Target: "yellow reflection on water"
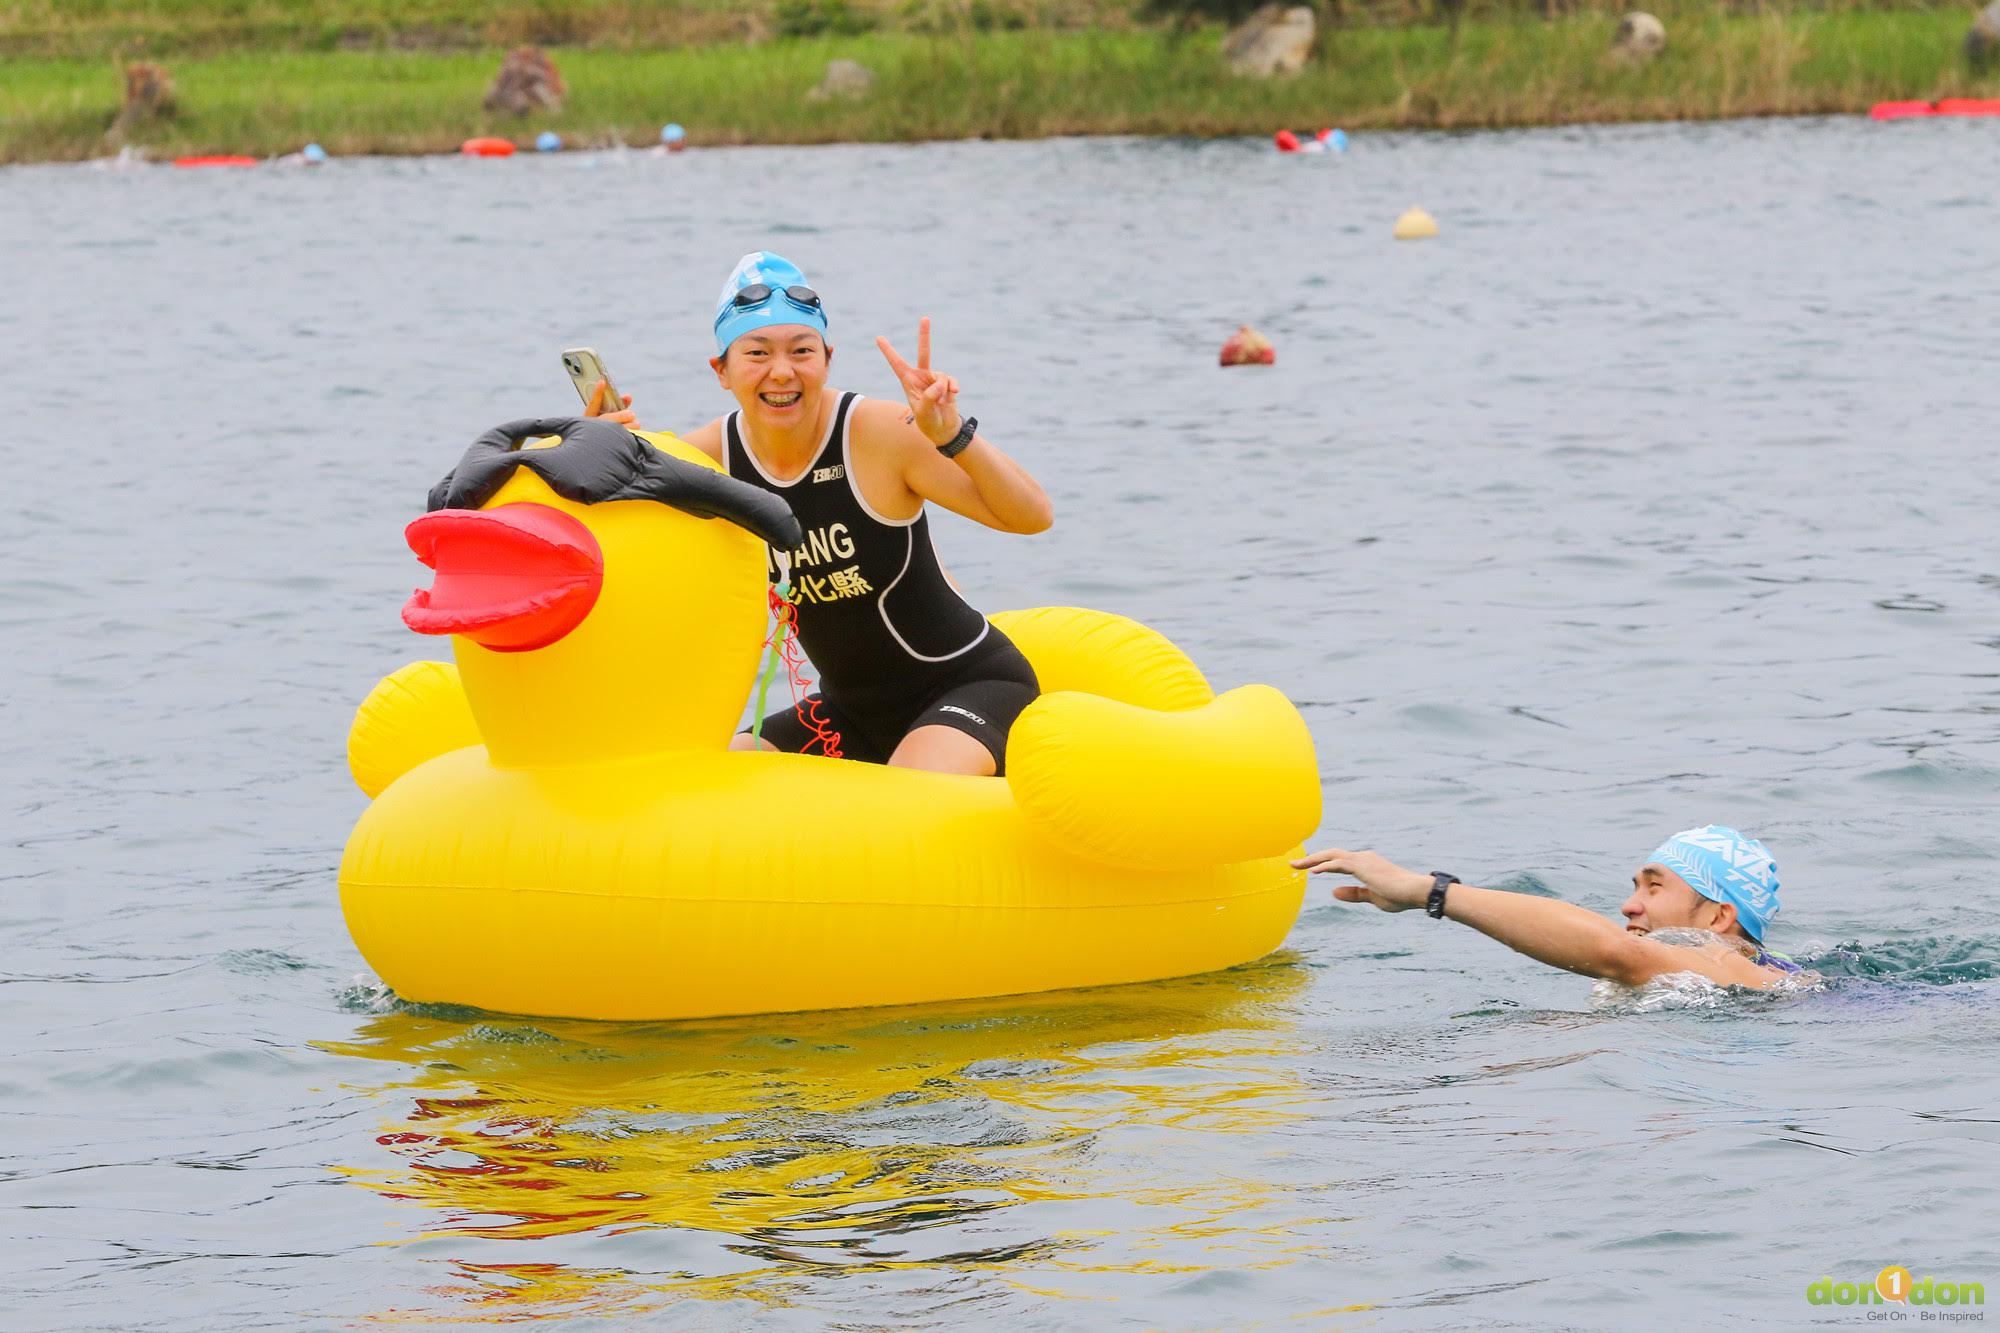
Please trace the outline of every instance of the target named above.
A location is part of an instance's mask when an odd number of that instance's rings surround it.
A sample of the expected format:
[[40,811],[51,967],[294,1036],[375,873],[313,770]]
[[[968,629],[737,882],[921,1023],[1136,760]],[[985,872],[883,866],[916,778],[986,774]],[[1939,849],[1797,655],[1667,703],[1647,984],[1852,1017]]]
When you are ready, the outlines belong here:
[[[396,1110],[377,1135],[377,1159],[340,1168],[349,1179],[422,1212],[402,1241],[449,1255],[451,1281],[429,1289],[429,1310],[398,1302],[380,1318],[503,1320],[604,1315],[699,1299],[810,1307],[832,1279],[864,1274],[905,1292],[941,1278],[979,1272],[1017,1295],[1060,1289],[1087,1300],[1099,1274],[1199,1273],[1289,1263],[1305,1249],[1306,1206],[1291,1193],[1270,1144],[1312,1096],[1295,1072],[1300,1062],[1293,1022],[1309,973],[1292,954],[1249,967],[1171,982],[913,1008],[655,1024],[612,1024],[399,1011],[370,1019],[332,1052],[389,1065],[392,1078],[368,1088]],[[591,1237],[589,1257],[640,1233],[653,1234],[646,1264],[589,1262],[568,1238]],[[534,1242],[518,1255],[491,1243]]]

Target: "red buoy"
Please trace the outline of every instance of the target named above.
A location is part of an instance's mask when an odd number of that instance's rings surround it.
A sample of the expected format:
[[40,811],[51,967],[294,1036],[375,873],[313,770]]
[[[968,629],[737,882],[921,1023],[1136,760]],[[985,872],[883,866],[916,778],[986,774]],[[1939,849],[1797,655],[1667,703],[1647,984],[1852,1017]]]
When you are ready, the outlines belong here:
[[2000,99],[1958,98],[1946,98],[1936,103],[1935,114],[1946,116],[1991,116],[2000,115]]
[[516,151],[516,146],[511,140],[495,137],[474,137],[463,142],[460,149],[462,155],[485,157],[505,157],[513,155]]
[[1268,339],[1248,325],[1243,325],[1225,341],[1219,356],[1219,364],[1223,366],[1248,365],[1270,365],[1275,363],[1275,351]]
[[174,158],[172,166],[183,168],[222,167],[243,167],[259,165],[259,158],[242,155],[194,155]]
[[1870,112],[1871,119],[1882,121],[1929,116],[1935,114],[1934,109],[1929,103],[1920,101],[1891,101],[1874,104]]

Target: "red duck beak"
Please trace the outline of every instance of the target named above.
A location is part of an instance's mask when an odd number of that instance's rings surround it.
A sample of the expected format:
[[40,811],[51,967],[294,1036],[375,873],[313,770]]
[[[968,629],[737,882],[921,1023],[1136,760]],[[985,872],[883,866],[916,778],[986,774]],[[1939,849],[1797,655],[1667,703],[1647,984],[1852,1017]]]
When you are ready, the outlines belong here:
[[561,639],[587,617],[600,592],[603,574],[602,552],[589,529],[557,508],[531,503],[511,503],[489,510],[439,509],[408,524],[405,538],[421,562],[437,572],[432,588],[415,590],[401,614],[408,628],[424,634],[460,634],[494,651],[515,652],[542,648]]

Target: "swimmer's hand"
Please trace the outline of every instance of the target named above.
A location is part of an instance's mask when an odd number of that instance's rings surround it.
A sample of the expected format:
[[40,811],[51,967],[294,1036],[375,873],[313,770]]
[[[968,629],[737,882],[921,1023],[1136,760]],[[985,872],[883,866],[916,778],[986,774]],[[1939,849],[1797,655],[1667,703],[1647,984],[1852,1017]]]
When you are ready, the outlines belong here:
[[1315,852],[1291,863],[1292,867],[1314,874],[1336,873],[1348,875],[1360,881],[1359,885],[1338,885],[1331,890],[1336,900],[1352,903],[1369,902],[1383,911],[1396,912],[1423,907],[1433,886],[1432,876],[1402,868],[1376,852],[1330,848]]
[[956,437],[963,423],[957,406],[958,384],[955,378],[930,368],[930,318],[920,319],[917,364],[912,366],[904,360],[885,336],[878,336],[876,343],[901,384],[910,408],[910,420],[933,445],[946,445]]
[[600,418],[625,426],[629,431],[638,429],[636,414],[631,410],[633,401],[632,395],[623,395],[623,409],[618,411],[605,411],[606,380],[594,381],[584,413],[585,417]]

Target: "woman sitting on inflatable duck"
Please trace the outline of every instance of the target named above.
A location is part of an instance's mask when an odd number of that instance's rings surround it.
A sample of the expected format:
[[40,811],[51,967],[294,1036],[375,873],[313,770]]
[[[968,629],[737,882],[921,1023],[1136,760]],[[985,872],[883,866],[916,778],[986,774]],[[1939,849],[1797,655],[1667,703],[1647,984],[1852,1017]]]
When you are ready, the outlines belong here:
[[[1320,819],[1320,790],[1310,735],[1295,708],[1271,686],[1245,685],[1218,696],[1186,653],[1124,617],[1068,606],[999,612],[990,624],[950,591],[931,549],[922,504],[931,499],[1004,530],[1046,527],[1049,507],[1037,486],[957,418],[953,380],[882,348],[905,385],[910,419],[825,389],[824,314],[803,282],[754,282],[736,275],[718,321],[717,374],[743,408],[687,441],[591,418],[510,421],[475,439],[404,535],[434,579],[403,606],[406,625],[450,642],[454,662],[416,661],[382,678],[357,710],[348,741],[349,768],[370,802],[350,835],[340,872],[341,906],[360,952],[402,999],[529,1014],[658,1019],[926,1002],[1180,976],[1247,962],[1275,949],[1298,914],[1304,877],[1286,863]],[[771,565],[798,584],[800,622],[853,759],[756,752],[734,731],[764,652]],[[849,660],[852,635],[874,654]]]
[[[1012,641],[961,596],[938,562],[924,506],[930,501],[999,531],[1032,534],[1051,526],[1051,502],[1032,476],[976,432],[976,420],[959,413],[957,380],[930,366],[930,321],[921,321],[914,367],[884,338],[876,339],[907,397],[907,408],[829,387],[830,348],[823,302],[791,261],[762,250],[743,256],[724,284],[713,323],[718,353],[710,362],[719,384],[736,398],[739,409],[682,437],[736,479],[781,497],[800,521],[805,538],[787,555],[799,641],[819,672],[820,690],[736,737],[731,748],[827,754],[901,767],[983,776],[1004,773],[1007,732],[1040,691],[1034,669]],[[608,419],[635,426],[630,397]]]
[[401,998],[520,1013],[643,1020],[921,1002],[1187,975],[1248,961],[1276,948],[1299,909],[1304,877],[1286,863],[1321,813],[1312,742],[1295,708],[1270,686],[1247,685],[1217,696],[1188,657],[1151,630],[1116,615],[1059,606],[996,615],[1049,689],[1023,711],[1008,740],[1006,777],[977,777],[795,754],[731,752],[728,744],[764,645],[769,549],[796,550],[804,535],[785,504],[669,434],[637,435],[601,419],[511,421],[478,437],[404,534],[435,579],[403,606],[409,628],[450,640],[455,663],[418,661],[385,676],[358,708],[347,746],[355,781],[371,799],[348,842],[339,877],[342,907],[360,952]]

